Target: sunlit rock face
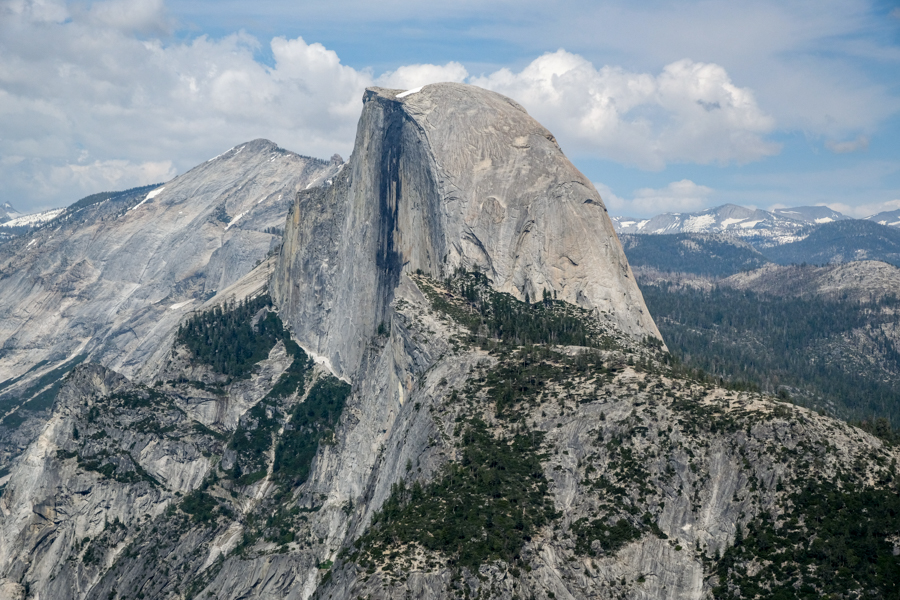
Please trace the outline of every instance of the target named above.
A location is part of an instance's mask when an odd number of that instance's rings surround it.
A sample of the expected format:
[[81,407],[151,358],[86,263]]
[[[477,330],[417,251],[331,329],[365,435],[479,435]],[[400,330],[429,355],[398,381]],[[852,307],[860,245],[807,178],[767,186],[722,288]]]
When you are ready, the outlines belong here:
[[521,106],[504,96],[468,85],[445,83],[430,85],[412,93],[376,88],[366,90],[353,156],[330,187],[300,192],[289,216],[282,255],[271,287],[301,343],[330,362],[336,371],[347,376],[358,368],[366,338],[385,320],[401,273],[419,271],[444,278],[460,267],[485,272],[496,289],[536,302],[546,291],[561,299],[599,312],[628,337],[660,336],[638,290],[599,193],[565,156],[551,133],[529,116]]
[[185,314],[199,307],[203,301],[247,274],[279,242],[276,230],[283,227],[286,212],[296,191],[322,182],[339,167],[335,163],[301,156],[261,139],[241,144],[140,197],[105,201],[82,208],[67,210],[57,221],[0,247],[0,381],[22,375],[41,361],[48,361],[47,370],[78,353],[132,377],[163,346],[162,341]]

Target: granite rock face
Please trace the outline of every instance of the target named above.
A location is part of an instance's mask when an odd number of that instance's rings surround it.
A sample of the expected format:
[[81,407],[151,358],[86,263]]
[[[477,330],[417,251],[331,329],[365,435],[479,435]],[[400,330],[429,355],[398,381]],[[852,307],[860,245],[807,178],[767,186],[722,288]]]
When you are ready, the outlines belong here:
[[353,156],[330,187],[300,192],[289,215],[282,252],[272,284],[273,295],[283,308],[300,343],[329,362],[338,374],[350,377],[360,365],[364,342],[390,314],[389,305],[401,274],[419,271],[444,278],[460,268],[484,272],[496,288],[520,299],[539,300],[546,291],[561,300],[595,310],[622,332],[635,338],[660,336],[644,303],[600,196],[589,181],[565,157],[551,133],[530,117],[521,106],[506,97],[473,86],[447,83],[428,85],[413,94],[373,87],[365,93]]
[[[297,190],[322,184],[340,168],[339,158],[329,162],[297,155],[266,140],[255,140],[236,147],[153,190],[84,206],[73,205],[54,221],[0,246],[0,417],[27,400],[26,410],[0,424],[0,466],[24,450],[16,435],[21,417],[44,419],[62,374],[84,360],[101,364],[134,378],[148,361],[158,363],[171,345],[171,334],[183,317],[244,276],[277,247],[287,211]],[[30,400],[43,394],[50,399]]]
[[[214,313],[216,332],[174,334],[172,325],[143,361],[137,383],[101,365],[82,365],[66,378],[47,423],[12,471],[0,502],[0,591],[14,597],[78,599],[421,598],[711,598],[719,585],[736,589],[767,565],[734,552],[736,539],[769,521],[804,528],[804,540],[818,535],[813,519],[797,512],[796,494],[823,482],[853,494],[896,490],[898,449],[845,424],[755,393],[728,391],[678,369],[660,342],[596,191],[564,158],[550,135],[510,100],[469,86],[443,84],[404,94],[378,89],[367,92],[354,156],[322,189],[301,191],[288,217],[282,252],[235,281],[218,269],[217,293],[202,306],[262,295],[266,278],[277,305],[246,311],[251,331],[274,310],[320,366],[315,366],[282,333],[243,377],[217,370],[191,347],[217,348],[214,338],[253,340],[227,313],[247,304]],[[448,534],[446,523],[475,528]]]
[[238,146],[167,183],[128,206],[106,202],[67,213],[50,225],[0,247],[0,381],[20,376],[44,359],[54,364],[78,354],[132,376],[182,316],[250,271],[279,241],[273,230],[283,227],[285,214],[295,192],[328,178],[338,165],[288,152],[265,140],[256,140]]
[[[14,469],[0,503],[0,590],[11,595],[72,599],[213,597],[222,599],[271,598],[454,598],[463,595],[502,598],[709,598],[718,582],[716,558],[733,545],[738,531],[757,519],[787,519],[795,494],[806,486],[841,478],[855,486],[879,486],[895,477],[898,451],[846,424],[754,394],[722,390],[666,370],[664,352],[629,343],[624,335],[612,349],[559,346],[536,350],[495,342],[472,344],[468,328],[453,317],[466,302],[437,279],[403,274],[395,291],[390,328],[368,340],[360,373],[336,426],[316,449],[306,481],[289,488],[278,482],[278,450],[296,423],[288,415],[305,414],[310,395],[265,400],[288,366],[284,344],[277,343],[248,379],[227,383],[176,344],[159,374],[167,381],[152,387],[137,385],[101,366],[83,365],[70,374],[40,435]],[[549,520],[531,532],[511,562],[488,557],[474,568],[453,565],[455,545],[438,551],[399,540],[373,562],[354,550],[370,547],[374,519],[401,483],[426,489],[467,456],[466,428],[480,421],[503,443],[525,433],[538,441],[539,467],[532,475],[545,483]],[[542,375],[513,400],[514,413],[498,412],[492,387],[531,363]],[[246,438],[263,443],[261,478],[239,479],[233,466]],[[628,534],[624,542],[603,543],[613,523]],[[318,367],[306,373],[307,391],[328,375]],[[490,487],[475,502],[491,502]],[[614,335],[599,322],[600,335]],[[251,434],[266,425],[264,437]]]

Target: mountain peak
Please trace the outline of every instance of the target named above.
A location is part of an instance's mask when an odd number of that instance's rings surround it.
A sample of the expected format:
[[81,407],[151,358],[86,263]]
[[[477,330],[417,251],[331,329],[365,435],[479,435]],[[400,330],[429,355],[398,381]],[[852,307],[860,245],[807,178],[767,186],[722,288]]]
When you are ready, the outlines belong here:
[[494,288],[520,299],[538,300],[546,291],[574,304],[603,313],[621,333],[638,338],[660,336],[644,304],[598,191],[563,155],[553,135],[512,100],[494,92],[465,84],[441,83],[405,91],[371,88],[366,91],[353,154],[332,187],[300,193],[291,213],[273,291],[300,339],[313,351],[326,357],[346,376],[359,362],[363,343],[389,315],[393,292],[404,274],[420,271],[444,278],[460,269],[485,273]]

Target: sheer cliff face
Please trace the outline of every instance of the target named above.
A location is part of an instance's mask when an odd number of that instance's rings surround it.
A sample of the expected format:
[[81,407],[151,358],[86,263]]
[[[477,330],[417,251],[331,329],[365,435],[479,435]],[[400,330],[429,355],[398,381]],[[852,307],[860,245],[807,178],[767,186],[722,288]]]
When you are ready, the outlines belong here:
[[272,285],[273,293],[285,310],[299,340],[312,351],[329,360],[338,374],[351,375],[359,365],[365,339],[384,321],[401,273],[419,271],[445,277],[461,267],[486,273],[496,289],[535,301],[547,290],[560,299],[602,312],[619,331],[632,337],[659,336],[641,296],[598,192],[564,155],[552,135],[509,98],[475,87],[459,84],[433,84],[411,94],[376,88],[366,91],[353,157],[329,188],[300,192],[289,216],[283,250]]
[[0,247],[0,362],[0,381],[16,377],[45,361],[48,369],[79,353],[131,376],[163,345],[163,339],[179,320],[217,290],[222,290],[250,271],[278,241],[270,229],[282,227],[292,195],[333,173],[337,165],[291,153],[264,139],[241,144],[143,196],[120,201],[112,200],[67,212],[59,221]]

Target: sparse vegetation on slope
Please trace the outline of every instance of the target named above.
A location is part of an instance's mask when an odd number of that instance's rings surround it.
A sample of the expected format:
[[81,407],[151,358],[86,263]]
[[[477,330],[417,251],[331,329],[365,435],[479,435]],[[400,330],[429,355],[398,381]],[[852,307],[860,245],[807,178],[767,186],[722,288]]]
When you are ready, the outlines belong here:
[[290,488],[300,485],[307,480],[312,460],[321,441],[333,442],[334,430],[342,413],[351,389],[350,385],[332,376],[323,376],[318,379],[311,389],[304,402],[296,405],[291,411],[285,431],[279,440],[275,450],[273,469],[275,479],[285,487]]
[[375,565],[397,557],[397,545],[417,545],[450,558],[450,564],[475,570],[483,563],[497,560],[518,563],[523,543],[556,516],[540,462],[543,433],[527,432],[499,436],[484,421],[474,418],[458,424],[461,459],[448,464],[434,481],[423,485],[417,482],[408,487],[402,482],[394,486],[391,496],[374,518],[370,530],[358,543],[362,550],[359,559],[361,565],[374,570]]
[[513,345],[553,344],[575,346],[615,347],[615,341],[596,326],[591,316],[591,311],[554,299],[549,290],[544,290],[541,299],[528,299],[524,302],[516,299],[512,295],[494,290],[486,276],[478,272],[458,271],[453,277],[441,282],[436,282],[420,274],[416,280],[420,288],[428,296],[435,311],[445,314],[470,329],[472,340],[495,341]]
[[[622,553],[636,563],[623,568],[626,575],[589,586],[614,586],[619,594],[653,594],[655,583],[637,567],[656,560],[701,565],[717,598],[805,597],[808,592],[845,598],[862,589],[876,594],[891,590],[894,557],[848,562],[844,579],[826,576],[836,563],[817,554],[816,536],[828,537],[830,546],[870,556],[892,544],[892,504],[873,514],[868,541],[858,539],[852,510],[833,510],[833,520],[823,519],[825,501],[812,498],[840,498],[846,507],[863,508],[886,494],[896,494],[890,449],[848,450],[851,438],[862,444],[861,433],[754,391],[722,390],[710,376],[672,361],[653,344],[610,350],[542,345],[520,346],[470,332],[484,329],[480,323],[469,328],[463,302],[449,307],[433,300],[448,297],[443,283],[423,281],[432,307],[470,331],[465,342],[484,357],[458,389],[449,389],[428,411],[448,431],[449,459],[429,480],[421,480],[407,464],[408,479],[400,480],[366,532],[341,556],[335,577],[344,578],[355,568],[356,583],[346,593],[403,595],[430,580],[450,597],[525,597],[548,584],[533,573],[551,556],[558,581],[586,581],[622,567]],[[709,531],[693,532],[688,525],[701,521],[710,509],[726,520]],[[770,574],[779,568],[801,575],[780,586]],[[777,535],[758,534],[767,519],[784,527]],[[408,322],[423,328],[421,317],[404,305]],[[735,541],[723,532],[742,531]]]
[[[897,550],[900,539],[900,499],[896,484],[887,488],[866,487],[854,489],[856,482],[848,477],[845,488],[838,479],[826,482],[804,481],[783,505],[785,512],[776,516],[766,513],[760,514],[739,531],[734,543],[715,566],[720,584],[712,591],[715,599],[749,599],[800,600],[826,598],[900,598],[900,554]],[[896,470],[889,477],[898,478]]]

